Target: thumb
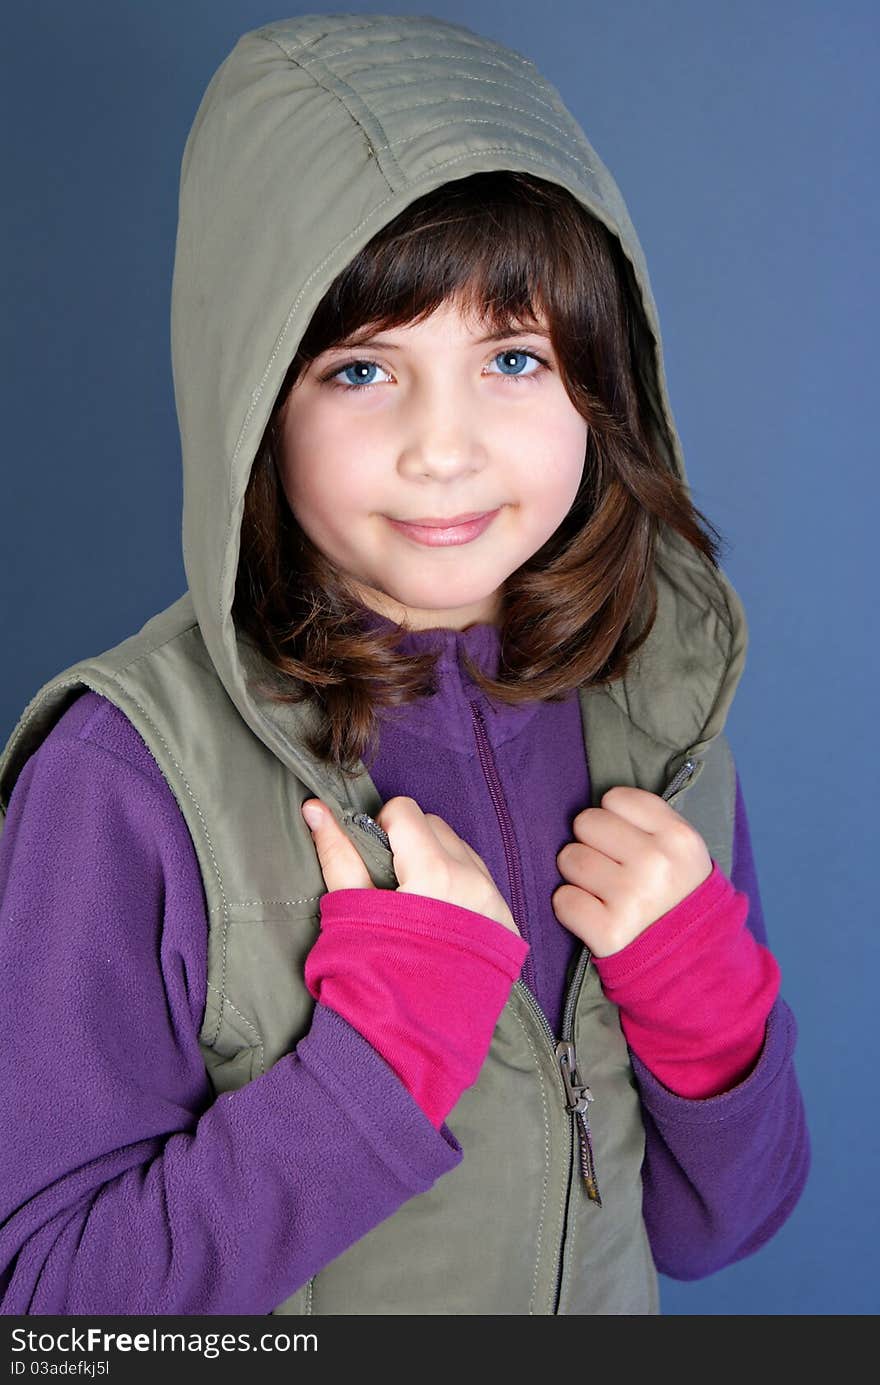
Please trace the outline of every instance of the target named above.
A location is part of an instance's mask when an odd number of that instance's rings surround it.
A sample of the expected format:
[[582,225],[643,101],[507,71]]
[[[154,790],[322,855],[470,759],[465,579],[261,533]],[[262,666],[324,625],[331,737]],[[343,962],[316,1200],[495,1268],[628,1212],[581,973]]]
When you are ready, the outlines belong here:
[[310,830],[328,891],[352,888],[374,888],[370,875],[357,849],[339,826],[330,810],[317,799],[305,800],[302,806],[303,816]]

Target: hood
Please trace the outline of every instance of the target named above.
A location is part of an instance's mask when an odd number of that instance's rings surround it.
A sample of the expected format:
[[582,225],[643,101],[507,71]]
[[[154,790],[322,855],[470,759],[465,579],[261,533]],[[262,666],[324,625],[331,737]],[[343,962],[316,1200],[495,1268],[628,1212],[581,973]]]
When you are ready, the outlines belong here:
[[[317,794],[347,798],[343,780],[309,757],[297,734],[310,714],[307,704],[285,708],[254,694],[247,684],[255,651],[237,635],[232,616],[243,504],[251,466],[291,359],[315,309],[333,279],[376,232],[415,199],[444,182],[482,171],[512,168],[560,183],[617,236],[632,268],[631,296],[654,345],[639,367],[658,419],[656,443],[667,463],[686,481],[683,457],[667,395],[658,320],[644,257],[618,188],[559,94],[527,58],[460,25],[428,16],[300,15],[244,33],[215,73],[199,106],[183,153],[171,309],[172,367],[184,473],[183,554],[189,592],[209,656],[229,696],[253,731]],[[741,605],[729,582],[674,535],[663,546],[657,621],[629,676],[610,691],[637,726],[677,750],[708,742],[720,732],[745,660],[746,626]]]

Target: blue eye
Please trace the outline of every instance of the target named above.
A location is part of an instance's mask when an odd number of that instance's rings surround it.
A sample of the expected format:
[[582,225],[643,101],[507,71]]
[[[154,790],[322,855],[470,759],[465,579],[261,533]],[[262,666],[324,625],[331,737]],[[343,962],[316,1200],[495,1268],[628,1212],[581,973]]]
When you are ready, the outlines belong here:
[[[359,372],[383,369],[371,360],[354,360],[336,369],[333,374],[324,378],[331,381],[336,382],[336,377],[346,372]],[[354,380],[349,379],[344,382],[339,382],[343,388],[352,387],[356,389],[369,388],[376,382],[372,380],[365,380],[357,375]]]
[[[497,361],[520,357],[523,361],[530,359],[537,362],[541,365],[547,365],[546,361],[536,353],[527,350],[511,348],[497,353],[493,359]],[[511,379],[528,378],[540,372],[536,371],[529,372],[527,376],[520,370],[509,375],[503,369],[502,374]]]

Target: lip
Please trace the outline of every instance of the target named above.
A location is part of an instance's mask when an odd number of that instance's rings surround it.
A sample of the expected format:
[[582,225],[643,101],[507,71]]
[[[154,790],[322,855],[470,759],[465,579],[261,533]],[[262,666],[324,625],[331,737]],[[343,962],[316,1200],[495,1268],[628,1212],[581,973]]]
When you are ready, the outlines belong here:
[[452,546],[467,543],[476,538],[486,530],[499,512],[500,508],[491,511],[455,517],[453,521],[432,519],[418,522],[403,522],[388,517],[389,523],[401,533],[419,543],[428,546]]
[[429,517],[419,517],[409,521],[396,520],[393,522],[418,527],[445,528],[455,527],[481,518],[492,512],[469,512],[450,517],[433,518]]

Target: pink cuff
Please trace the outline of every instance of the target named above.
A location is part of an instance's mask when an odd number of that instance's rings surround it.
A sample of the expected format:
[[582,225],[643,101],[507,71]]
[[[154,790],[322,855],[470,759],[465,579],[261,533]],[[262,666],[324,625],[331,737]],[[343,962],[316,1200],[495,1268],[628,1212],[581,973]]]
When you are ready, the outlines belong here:
[[767,1017],[779,991],[780,973],[776,960],[765,946],[758,944],[746,926],[749,902],[713,861],[713,872],[688,896],[617,953],[593,960],[606,994],[619,1007],[622,1029],[632,1050],[663,1084],[676,1094],[693,1099],[716,1095],[741,1081],[753,1069],[763,1047]]
[[305,980],[312,997],[340,1013],[389,1062],[434,1126],[438,1129],[465,1089],[475,1082],[486,1056],[498,1018],[530,947],[520,936],[494,920],[466,908],[405,891],[366,888],[330,891],[320,898],[321,931],[305,962]]

